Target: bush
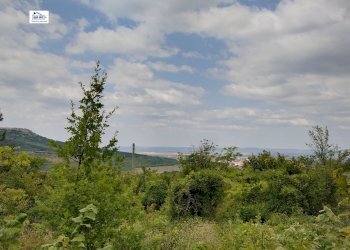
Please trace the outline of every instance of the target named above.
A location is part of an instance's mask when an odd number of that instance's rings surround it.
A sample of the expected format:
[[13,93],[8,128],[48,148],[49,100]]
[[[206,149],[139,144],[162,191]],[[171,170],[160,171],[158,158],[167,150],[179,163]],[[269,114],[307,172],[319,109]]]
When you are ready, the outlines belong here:
[[287,161],[289,162],[285,164],[285,169],[287,174],[289,175],[300,174],[302,171],[301,166],[299,166],[297,162],[294,160],[290,161]]
[[114,230],[122,224],[124,220],[132,221],[142,213],[141,207],[132,193],[131,187],[123,185],[123,175],[115,169],[107,166],[100,165],[91,168],[90,178],[86,178],[76,179],[76,169],[69,167],[59,166],[53,169],[49,176],[50,180],[49,185],[45,185],[46,193],[37,199],[37,205],[33,211],[53,232],[58,232],[65,234],[72,231],[74,225],[70,218],[78,214],[80,208],[88,204],[92,204],[100,209],[96,217],[96,221],[92,223],[93,230],[86,242],[88,246],[94,248],[101,247],[106,240],[114,237],[117,232]]
[[20,213],[16,218],[12,219],[5,220],[5,225],[2,227],[0,227],[0,243],[1,249],[18,249],[19,245],[18,239],[23,230],[23,225],[27,217],[28,216],[24,213]]
[[173,188],[171,193],[170,208],[170,213],[172,217],[188,216],[193,215],[207,217],[213,214],[214,210],[222,198],[224,194],[224,183],[222,177],[217,174],[210,171],[204,171],[200,172],[192,173],[182,180],[175,184]]
[[270,169],[274,169],[278,167],[278,163],[276,159],[272,156],[270,152],[264,150],[262,153],[258,154],[258,156],[253,155],[248,157],[248,163],[247,161],[248,166],[250,166],[255,170],[261,170],[259,171]]
[[22,213],[26,212],[26,211],[29,207],[29,202],[28,197],[24,190],[22,189],[5,188],[4,186],[0,185],[0,215],[6,215]]
[[213,143],[207,140],[202,140],[200,145],[198,149],[197,149],[189,155],[186,156],[182,154],[179,155],[179,162],[182,169],[182,172],[186,175],[193,171],[198,171],[208,169],[214,169],[221,165],[215,159],[219,156],[218,155],[215,151],[216,147]]
[[164,180],[160,179],[151,183],[148,187],[145,193],[144,197],[142,201],[143,206],[146,208],[151,207],[149,206],[154,205],[156,210],[159,210],[162,205],[165,201],[167,196],[168,187],[166,182]]
[[301,206],[302,194],[296,187],[289,183],[288,178],[277,178],[269,183],[269,187],[267,191],[268,203],[268,210],[271,212],[275,212],[287,214],[300,213],[301,211]]
[[70,237],[64,235],[60,235],[57,240],[53,243],[42,245],[42,249],[48,250],[53,249],[86,249],[88,245],[87,244],[90,235],[89,234],[92,229],[91,223],[93,223],[96,219],[96,215],[98,212],[98,208],[91,204],[90,204],[85,207],[79,210],[79,216],[71,219],[76,225],[74,231],[70,233]]
[[276,212],[288,214],[293,214],[302,212],[311,215],[317,215],[324,205],[336,205],[336,185],[330,171],[324,168],[318,168],[316,169],[309,169],[304,173],[292,175],[276,176],[269,183],[269,187],[267,191],[267,197],[269,205],[269,212]]
[[258,183],[260,184],[255,184],[244,189],[243,190],[238,198],[241,202],[240,206],[238,210],[240,219],[246,222],[254,219],[259,216],[260,216],[263,221],[266,219],[266,192],[263,188],[262,184]]
[[335,181],[332,176],[331,170],[325,168],[309,169],[306,174],[296,175],[294,178],[295,185],[300,191],[302,193],[301,206],[303,209],[304,213],[311,215],[317,215],[324,205],[335,206],[337,202],[336,199],[336,193],[337,187]]

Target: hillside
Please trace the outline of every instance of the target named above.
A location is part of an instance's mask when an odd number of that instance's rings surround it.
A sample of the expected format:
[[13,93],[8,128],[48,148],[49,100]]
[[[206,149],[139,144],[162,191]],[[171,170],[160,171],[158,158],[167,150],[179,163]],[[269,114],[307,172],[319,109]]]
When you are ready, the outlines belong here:
[[[49,143],[50,139],[39,135],[35,133],[28,129],[18,128],[0,128],[1,131],[6,130],[6,137],[4,141],[0,141],[0,146],[14,146],[18,147],[23,151],[39,154],[44,156],[52,160],[54,155],[54,150],[50,147]],[[144,166],[151,167],[161,166],[176,165],[177,161],[176,160],[163,157],[150,156],[138,154],[136,154],[136,162],[135,160],[136,167],[140,167]],[[128,170],[131,168],[131,153],[125,152],[119,152],[117,153],[125,158],[123,169]],[[63,142],[57,141],[58,144]]]
[[45,137],[39,135],[35,133],[28,129],[18,128],[0,128],[1,131],[5,130],[6,132],[6,137],[4,141],[0,141],[0,146],[9,146],[14,147],[12,146],[20,147],[20,150],[26,151],[28,152],[39,153],[43,152],[48,153],[54,153],[54,151],[49,145],[49,139]]

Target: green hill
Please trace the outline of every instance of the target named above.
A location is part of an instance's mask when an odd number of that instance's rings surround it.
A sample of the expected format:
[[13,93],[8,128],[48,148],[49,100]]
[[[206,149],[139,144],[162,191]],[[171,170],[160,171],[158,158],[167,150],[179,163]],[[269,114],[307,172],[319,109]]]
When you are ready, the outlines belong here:
[[5,146],[18,147],[23,151],[37,153],[54,153],[54,151],[49,145],[49,139],[45,137],[39,135],[35,133],[30,130],[21,128],[0,128],[1,131],[6,131],[6,136],[4,141],[0,141],[0,146]]
[[[20,150],[41,155],[47,158],[51,161],[53,161],[55,156],[54,150],[50,147],[49,143],[50,139],[39,135],[35,133],[30,130],[21,128],[0,128],[1,131],[6,131],[6,136],[4,141],[0,141],[0,146],[4,146],[19,147]],[[141,167],[145,166],[147,167],[166,166],[175,165],[178,163],[177,160],[161,157],[150,156],[137,154],[136,155],[135,163],[136,167]],[[118,155],[124,156],[125,160],[123,167],[124,170],[128,170],[131,169],[131,153],[125,152],[118,152]],[[57,141],[58,144],[63,142]]]

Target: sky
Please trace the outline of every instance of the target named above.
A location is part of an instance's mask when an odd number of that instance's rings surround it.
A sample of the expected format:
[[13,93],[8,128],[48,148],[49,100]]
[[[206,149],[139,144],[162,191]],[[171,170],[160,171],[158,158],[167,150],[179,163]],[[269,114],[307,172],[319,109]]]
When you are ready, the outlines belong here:
[[[65,130],[70,112],[70,99],[77,103],[82,96],[78,81],[88,85],[96,61],[100,60],[108,76],[103,102],[107,110],[119,106],[106,132],[105,140],[118,131],[119,146],[127,146],[134,142],[143,146],[184,146],[197,145],[203,139],[211,140],[221,147],[232,145],[243,147],[288,148],[306,148],[309,141],[308,132],[314,125],[327,126],[330,134],[330,141],[345,149],[350,146],[350,0],[190,0],[184,1],[172,0],[156,1],[134,0],[62,0],[24,1],[0,0],[0,109],[4,116],[1,126],[27,128],[41,135],[58,140],[66,140],[69,136]],[[29,10],[48,10],[50,14],[50,24],[29,24]]]

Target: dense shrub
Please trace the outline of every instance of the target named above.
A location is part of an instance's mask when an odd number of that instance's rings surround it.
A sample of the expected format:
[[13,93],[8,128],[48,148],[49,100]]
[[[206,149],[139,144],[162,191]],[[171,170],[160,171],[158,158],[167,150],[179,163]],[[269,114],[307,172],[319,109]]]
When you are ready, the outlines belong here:
[[288,178],[277,178],[269,183],[269,187],[267,191],[268,203],[268,210],[271,212],[275,212],[287,214],[300,213],[301,211],[301,207],[302,193],[293,185],[288,181]]
[[145,208],[147,208],[153,205],[156,210],[159,210],[162,205],[165,201],[167,196],[168,186],[166,182],[164,180],[160,179],[161,180],[154,181],[149,184],[145,193],[142,203]]
[[264,150],[264,151],[256,156],[257,155],[252,155],[248,157],[248,161],[246,165],[247,166],[251,166],[253,169],[263,171],[261,170],[274,169],[278,167],[278,163],[276,159],[272,156],[270,152]]
[[18,240],[19,236],[23,230],[23,224],[25,221],[27,217],[27,215],[23,213],[20,213],[16,218],[12,219],[8,219],[4,221],[5,222],[0,224],[4,224],[4,225],[0,227],[0,245],[1,249],[7,250],[8,249],[19,249],[19,244]]
[[302,172],[302,168],[295,159],[293,159],[288,161],[283,165],[285,166],[285,170],[288,175],[300,174]]
[[40,186],[44,180],[46,173],[39,171],[44,163],[44,160],[33,155],[30,155],[24,152],[19,152],[13,148],[5,146],[6,147],[0,147],[0,215],[6,216],[25,212],[33,206],[34,202],[34,196],[39,194],[42,190]]
[[329,205],[333,208],[337,202],[336,197],[336,193],[337,187],[334,178],[332,177],[332,173],[331,169],[323,168],[309,169],[305,174],[295,176],[295,184],[302,194],[301,206],[303,209],[304,213],[312,215],[317,215],[324,205]]
[[173,186],[171,194],[170,207],[170,212],[172,217],[176,217],[192,215],[205,216],[211,216],[219,202],[223,198],[224,192],[224,184],[223,180],[221,176],[213,172],[209,171],[202,171],[200,172],[192,173],[177,183]]
[[262,220],[266,220],[266,192],[261,184],[260,183],[258,184],[254,184],[243,189],[240,195],[241,196],[236,197],[236,200],[241,202],[240,203],[238,210],[240,219],[244,221],[249,221],[254,219],[259,216],[260,216]]
[[255,204],[261,202],[263,199],[264,201],[264,196],[265,196],[263,192],[262,187],[260,184],[252,184],[254,185],[250,186],[242,191],[242,200],[244,204]]
[[[202,140],[201,145],[190,154],[188,155],[179,154],[179,161],[183,174],[186,175],[192,172],[209,169],[216,169],[225,165],[223,162],[220,162],[220,156],[216,151],[216,147],[213,143],[208,140]],[[234,152],[231,152],[231,157]],[[227,153],[226,156],[230,156]]]
[[125,219],[131,221],[142,214],[141,205],[132,194],[132,190],[123,185],[123,176],[119,171],[107,166],[100,165],[92,167],[89,178],[84,178],[76,179],[76,171],[70,167],[58,166],[52,169],[49,176],[50,182],[44,187],[47,192],[37,199],[37,205],[32,213],[36,213],[40,220],[44,221],[47,227],[54,231],[59,231],[65,234],[72,231],[74,224],[70,218],[79,213],[79,209],[87,204],[92,204],[100,209],[96,217],[96,221],[91,223],[94,229],[87,240],[87,244],[93,248],[101,247],[103,243],[117,233],[115,229],[122,224]]
[[0,215],[8,215],[22,213],[26,212],[29,207],[29,203],[28,196],[23,189],[18,189],[8,188],[4,187],[6,186],[0,185]]
[[269,210],[272,212],[278,212],[288,214],[303,212],[312,215],[317,215],[324,205],[336,205],[336,185],[330,171],[324,168],[318,168],[316,169],[310,169],[303,173],[290,176],[287,175],[283,176],[277,176],[269,182],[269,187],[267,191],[267,196],[269,203]]

